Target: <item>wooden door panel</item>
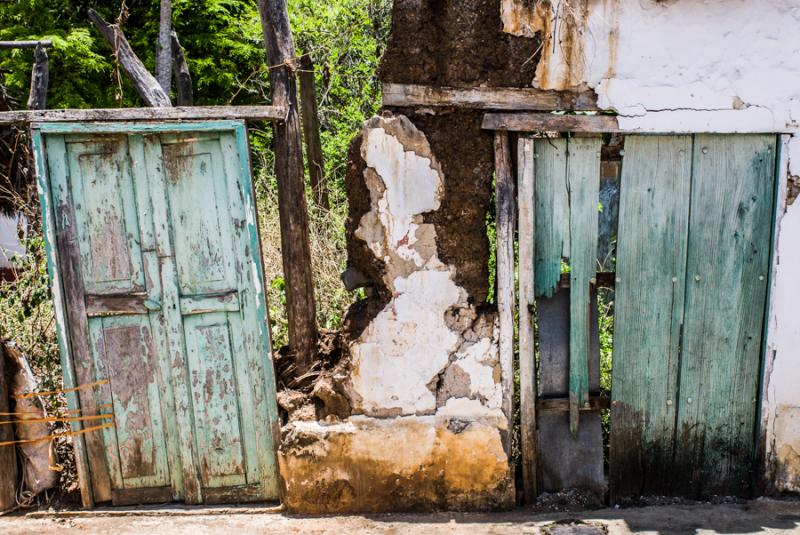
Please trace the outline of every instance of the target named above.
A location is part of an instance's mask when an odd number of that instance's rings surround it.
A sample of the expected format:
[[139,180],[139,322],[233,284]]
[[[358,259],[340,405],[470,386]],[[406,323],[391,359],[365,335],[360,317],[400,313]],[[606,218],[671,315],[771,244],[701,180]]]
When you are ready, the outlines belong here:
[[625,158],[622,170],[615,303],[612,422],[610,477],[614,496],[634,496],[660,493],[672,486],[675,418],[684,305],[685,273],[691,180],[692,136],[628,136],[625,141]]
[[727,136],[697,135],[694,150],[683,348],[680,376],[680,399],[676,432],[680,444],[679,467],[685,468],[682,476],[690,495],[747,495],[750,489],[763,326],[771,243],[776,137],[771,135],[747,135]]
[[181,295],[211,293],[235,288],[235,273],[230,239],[231,233],[225,186],[226,182],[233,177],[227,177],[222,162],[223,157],[218,139],[196,141],[191,139],[163,144],[163,155],[175,252]]
[[198,450],[201,478],[204,487],[234,486],[246,484],[244,446],[242,438],[242,427],[239,420],[240,410],[238,401],[239,391],[235,373],[236,361],[230,328],[226,313],[209,313],[185,317],[184,324],[194,412],[195,434]]
[[107,453],[115,488],[135,488],[168,486],[169,482],[162,402],[163,383],[158,366],[158,357],[148,315],[103,317],[90,319],[90,334],[95,361],[99,376],[108,380],[110,397],[103,401],[110,405],[114,416],[115,428],[106,433]]
[[76,221],[78,227],[82,274],[86,293],[91,294],[116,293],[143,291],[144,284],[135,197],[128,153],[127,137],[123,136],[114,136],[80,142],[66,142],[68,173]]

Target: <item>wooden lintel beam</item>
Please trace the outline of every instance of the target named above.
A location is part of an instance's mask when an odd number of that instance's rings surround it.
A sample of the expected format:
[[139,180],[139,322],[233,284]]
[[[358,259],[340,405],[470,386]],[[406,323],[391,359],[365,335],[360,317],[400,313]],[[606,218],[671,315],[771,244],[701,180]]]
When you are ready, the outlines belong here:
[[526,132],[575,132],[598,133],[622,132],[614,115],[573,115],[546,113],[486,113],[483,118],[482,129],[501,131]]
[[477,87],[467,89],[386,83],[382,85],[383,106],[406,107],[419,106],[442,107],[459,107],[475,109],[520,111],[533,110],[579,110],[583,111],[598,110],[596,96],[593,91],[557,91],[528,88]]
[[256,121],[283,121],[286,117],[286,108],[278,106],[199,106],[193,107],[131,108],[87,109],[31,110],[0,112],[0,124],[40,122],[125,121],[146,121],[150,120],[171,121],[225,119],[242,119]]
[[53,46],[52,41],[50,40],[31,40],[27,41],[0,41],[0,49],[32,48],[42,47],[43,48],[49,48]]

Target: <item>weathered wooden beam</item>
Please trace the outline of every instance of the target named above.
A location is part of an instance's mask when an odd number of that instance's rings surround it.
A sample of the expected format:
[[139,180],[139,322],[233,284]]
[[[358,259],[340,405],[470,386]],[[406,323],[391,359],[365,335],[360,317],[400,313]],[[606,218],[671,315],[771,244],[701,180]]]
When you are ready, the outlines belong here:
[[218,119],[241,119],[257,121],[281,121],[285,119],[287,112],[285,108],[277,106],[199,106],[197,107],[140,108],[80,109],[40,110],[25,110],[5,112],[0,112],[0,124],[39,122],[124,121],[172,121]]
[[176,88],[177,106],[193,106],[193,90],[191,74],[185,55],[185,52],[178,39],[177,33],[174,30],[171,35],[172,56],[173,64],[173,72]]
[[[18,475],[17,468],[16,447],[12,445],[0,446],[0,512],[12,510],[17,506],[16,497],[17,479]],[[5,352],[4,343],[0,339],[0,414],[10,414],[9,392],[5,362]],[[0,444],[14,441],[13,425],[0,425]],[[13,420],[11,416],[0,416],[4,420]]]
[[532,88],[521,88],[479,87],[467,89],[386,83],[382,85],[383,105],[399,107],[421,106],[444,107],[460,107],[491,110],[597,110],[596,94],[590,91],[555,91]]
[[[570,408],[569,398],[563,397],[561,398],[540,398],[537,402],[537,410],[542,411],[551,411],[568,412]],[[610,400],[608,396],[604,395],[590,395],[587,403],[579,408],[580,411],[596,411],[610,408]]]
[[535,300],[534,291],[535,197],[535,174],[534,139],[521,137],[518,142],[518,164],[519,258],[519,359],[520,381],[520,411],[522,466],[524,493],[524,504],[534,504],[538,494],[537,482],[536,408],[537,386],[535,356],[535,342],[533,310]]
[[514,371],[513,367],[514,351],[514,311],[515,307],[514,286],[515,282],[514,278],[515,264],[514,260],[515,190],[510,141],[507,132],[496,132],[494,142],[496,186],[496,229],[497,303],[499,319],[499,351],[504,412],[511,423],[513,416]]
[[155,66],[156,78],[160,86],[166,95],[169,96],[172,78],[173,55],[172,34],[172,0],[160,0],[159,19],[159,30],[156,51]]
[[29,97],[27,105],[28,109],[33,110],[40,110],[46,108],[47,94],[49,83],[49,58],[45,47],[40,45],[35,48],[34,61],[32,72]]
[[40,46],[46,48],[52,47],[52,40],[29,40],[27,41],[0,41],[0,49],[30,48],[35,48]]
[[258,0],[263,32],[270,72],[272,102],[287,109],[286,121],[274,126],[275,169],[278,186],[282,255],[286,288],[289,345],[294,354],[299,375],[306,373],[315,361],[318,335],[310,250],[308,213],[305,195],[304,169],[295,72],[296,68],[295,50],[287,11],[286,0]]
[[316,96],[314,65],[313,61],[309,54],[304,54],[300,59],[300,69],[298,73],[300,84],[300,90],[301,116],[303,128],[303,134],[308,162],[310,178],[315,200],[319,206],[328,209],[330,205],[328,190],[325,182],[324,169],[324,162],[320,134],[320,126]]
[[615,116],[607,115],[571,115],[547,113],[486,113],[483,118],[482,129],[521,132],[584,132],[593,133],[622,132]]
[[109,24],[93,9],[88,9],[88,16],[112,48],[116,59],[132,81],[137,92],[149,107],[172,107],[168,94],[163,90],[158,81],[146,68],[130,46],[122,31],[117,25]]

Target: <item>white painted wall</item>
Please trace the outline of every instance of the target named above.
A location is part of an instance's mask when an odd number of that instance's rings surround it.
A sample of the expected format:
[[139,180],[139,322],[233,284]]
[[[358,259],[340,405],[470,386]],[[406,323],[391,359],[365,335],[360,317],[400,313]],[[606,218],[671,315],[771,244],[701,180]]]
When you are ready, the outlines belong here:
[[[768,131],[800,133],[800,0],[552,0],[551,11],[526,0],[503,0],[502,15],[506,32],[530,36],[540,31],[544,36],[543,59],[531,84],[546,89],[563,89],[585,83],[597,92],[600,106],[618,111],[621,128],[655,132],[683,131],[728,132]],[[782,202],[778,208],[779,236],[775,258],[763,424],[767,432],[768,459],[774,472],[777,490],[800,491],[800,253],[800,200],[787,208]],[[782,172],[800,177],[800,136],[789,141]],[[566,36],[576,36],[573,43]]]

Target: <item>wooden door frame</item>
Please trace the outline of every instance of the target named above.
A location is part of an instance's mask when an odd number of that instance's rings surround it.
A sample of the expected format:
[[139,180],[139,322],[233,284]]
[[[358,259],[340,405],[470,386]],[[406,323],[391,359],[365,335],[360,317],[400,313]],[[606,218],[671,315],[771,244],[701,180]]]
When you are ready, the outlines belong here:
[[[271,353],[272,347],[269,325],[263,257],[254,192],[252,167],[246,126],[244,120],[208,120],[169,123],[149,122],[135,123],[123,122],[103,123],[59,122],[31,123],[31,137],[42,218],[42,223],[50,283],[53,295],[56,330],[68,406],[73,411],[80,410],[76,369],[72,348],[71,327],[66,301],[66,288],[61,266],[68,259],[62,258],[58,248],[56,217],[48,168],[45,141],[47,135],[104,134],[156,134],[202,132],[234,132],[241,172],[249,175],[236,178],[242,187],[244,210],[247,215],[248,238],[251,252],[250,261],[255,264],[257,280],[253,280],[260,319],[259,324],[268,362],[264,367],[265,394],[268,399],[268,425],[276,460],[280,439],[280,428],[276,397],[277,392]],[[72,422],[71,427],[83,508],[94,508],[95,500],[85,436],[87,429],[79,422]]]
[[[490,112],[483,115],[482,129],[493,132],[495,140],[495,173],[498,184],[495,209],[498,228],[496,249],[497,263],[497,296],[511,296],[511,303],[503,305],[498,315],[501,336],[514,330],[514,264],[513,245],[516,216],[520,217],[519,232],[529,232],[527,239],[534,240],[533,207],[522,201],[518,215],[516,200],[507,198],[509,191],[514,192],[514,175],[511,154],[511,134],[533,135],[551,132],[581,136],[611,134],[636,135],[685,135],[708,134],[726,135],[749,134],[775,134],[777,148],[770,251],[768,279],[759,363],[760,370],[755,415],[753,466],[766,468],[767,456],[767,431],[768,407],[764,406],[764,386],[767,382],[772,358],[768,354],[768,348],[774,346],[774,335],[769,327],[774,318],[773,285],[778,266],[777,252],[780,222],[786,210],[786,192],[789,174],[788,163],[788,145],[795,132],[787,129],[743,129],[731,131],[721,131],[690,129],[671,131],[646,131],[620,128],[616,116],[592,112],[585,114],[558,114],[550,112]],[[522,470],[526,504],[533,503],[538,495],[536,419],[536,385],[538,379],[534,362],[519,358],[521,381],[533,382],[533,392],[520,392]],[[519,310],[526,309],[532,305],[533,261],[530,275],[519,274]],[[520,357],[523,347],[533,350],[533,341],[528,339],[528,332],[533,330],[521,321],[536,321],[532,315],[521,314],[519,329],[521,336]],[[757,494],[766,487],[766,469],[755,470],[752,488]],[[520,186],[520,190],[531,194],[535,178],[535,169],[524,169],[518,165],[516,176],[524,173],[532,178],[532,185]],[[513,343],[500,348],[500,361],[513,361]],[[513,399],[513,384],[503,384],[503,397]],[[529,251],[520,247],[520,255]],[[514,372],[503,368],[503,374]]]

